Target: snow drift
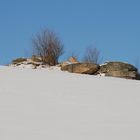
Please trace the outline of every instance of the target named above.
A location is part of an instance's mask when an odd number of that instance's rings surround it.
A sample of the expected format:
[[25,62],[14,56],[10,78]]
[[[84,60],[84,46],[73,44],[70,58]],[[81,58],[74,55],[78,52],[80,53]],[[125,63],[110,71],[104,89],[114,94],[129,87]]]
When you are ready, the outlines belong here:
[[139,132],[140,128],[140,81],[104,77],[74,74],[63,72],[55,68],[41,69],[27,69],[7,67],[1,67],[0,68],[0,139],[3,140],[133,140],[131,139],[139,140],[140,138]]

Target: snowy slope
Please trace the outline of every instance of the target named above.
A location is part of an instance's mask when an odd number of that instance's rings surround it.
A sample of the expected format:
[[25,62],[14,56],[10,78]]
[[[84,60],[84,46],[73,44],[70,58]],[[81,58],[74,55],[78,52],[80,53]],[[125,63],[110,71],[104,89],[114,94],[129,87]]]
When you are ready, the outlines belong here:
[[140,81],[128,80],[116,78],[101,77],[67,73],[68,72],[62,72],[56,69],[43,69],[37,70],[6,67],[1,66],[0,69],[0,140],[140,140],[140,133]]

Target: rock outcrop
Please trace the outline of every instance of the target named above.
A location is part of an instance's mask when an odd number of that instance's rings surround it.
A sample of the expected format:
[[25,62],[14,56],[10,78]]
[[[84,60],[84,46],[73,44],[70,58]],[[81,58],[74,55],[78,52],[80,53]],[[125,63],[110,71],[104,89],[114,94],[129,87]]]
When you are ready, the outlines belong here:
[[29,67],[36,69],[36,68],[41,67],[46,67],[42,64],[44,63],[42,62],[40,57],[34,56],[30,57],[32,58],[18,58],[12,61],[12,64],[9,64],[12,66],[21,67],[25,68],[26,66],[26,68]]
[[99,70],[99,65],[90,63],[72,63],[74,64],[70,64],[62,66],[61,69],[63,71],[67,71],[72,73],[87,74],[93,75],[94,74]]
[[98,72],[98,73],[103,74],[106,76],[118,77],[123,78],[133,79],[137,79],[139,74],[138,75],[138,71],[137,68],[130,64],[125,63],[121,62],[108,62],[100,66],[100,68]]
[[42,61],[41,57],[40,57],[33,55],[31,58],[32,61],[35,62],[42,62]]
[[140,73],[138,72],[137,71],[136,80],[140,80]]
[[[108,62],[99,66],[99,65],[91,63],[79,63],[76,58],[72,57],[68,59],[70,60],[65,62],[64,62],[58,65],[57,66],[57,67],[61,67],[62,72],[63,71],[67,71],[73,73],[85,74],[94,75],[108,76],[115,77],[130,79],[133,79],[140,80],[140,74],[135,66],[132,65],[127,63],[119,62]],[[34,56],[30,57],[32,58],[20,58],[13,60],[11,66],[13,66],[25,68],[34,68],[32,69],[40,68],[44,68],[49,66],[44,64],[43,63],[40,57]]]
[[16,65],[20,63],[26,62],[27,60],[27,58],[18,58],[14,60],[13,59],[12,64]]

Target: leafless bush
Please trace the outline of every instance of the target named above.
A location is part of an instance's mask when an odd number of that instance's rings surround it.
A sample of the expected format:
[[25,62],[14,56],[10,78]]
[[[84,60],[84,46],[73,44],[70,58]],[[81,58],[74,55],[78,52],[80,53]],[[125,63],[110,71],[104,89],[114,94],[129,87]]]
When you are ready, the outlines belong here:
[[35,36],[32,41],[33,42],[33,46],[35,54],[35,55],[40,56],[43,62],[47,64],[52,66],[58,64],[58,60],[59,58],[63,53],[63,47],[64,49],[63,45],[58,37],[54,32],[47,29],[44,30]]
[[93,47],[88,47],[86,50],[85,55],[83,59],[84,62],[88,63],[92,63],[99,64],[100,59],[99,61],[100,57],[100,53],[97,48]]

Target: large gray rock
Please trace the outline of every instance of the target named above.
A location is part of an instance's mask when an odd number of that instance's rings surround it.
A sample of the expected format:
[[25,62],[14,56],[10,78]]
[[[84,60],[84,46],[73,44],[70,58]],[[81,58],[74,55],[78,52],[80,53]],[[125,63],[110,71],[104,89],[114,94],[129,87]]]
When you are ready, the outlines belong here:
[[62,66],[61,69],[63,71],[67,71],[73,73],[87,74],[91,74],[91,75],[96,73],[99,69],[100,66],[96,64],[88,63],[73,63],[75,64],[70,64]]
[[138,80],[140,80],[140,73],[137,73],[136,78]]
[[110,76],[124,78],[133,79],[137,79],[138,75],[138,73],[137,68],[130,64],[125,63],[121,62],[109,62],[105,64],[100,66],[100,71],[99,69],[98,73],[103,74],[104,72],[105,76]]
[[125,78],[136,79],[137,72],[133,71],[125,71],[121,70],[123,71],[111,71],[107,73],[106,72],[106,76],[120,77]]

